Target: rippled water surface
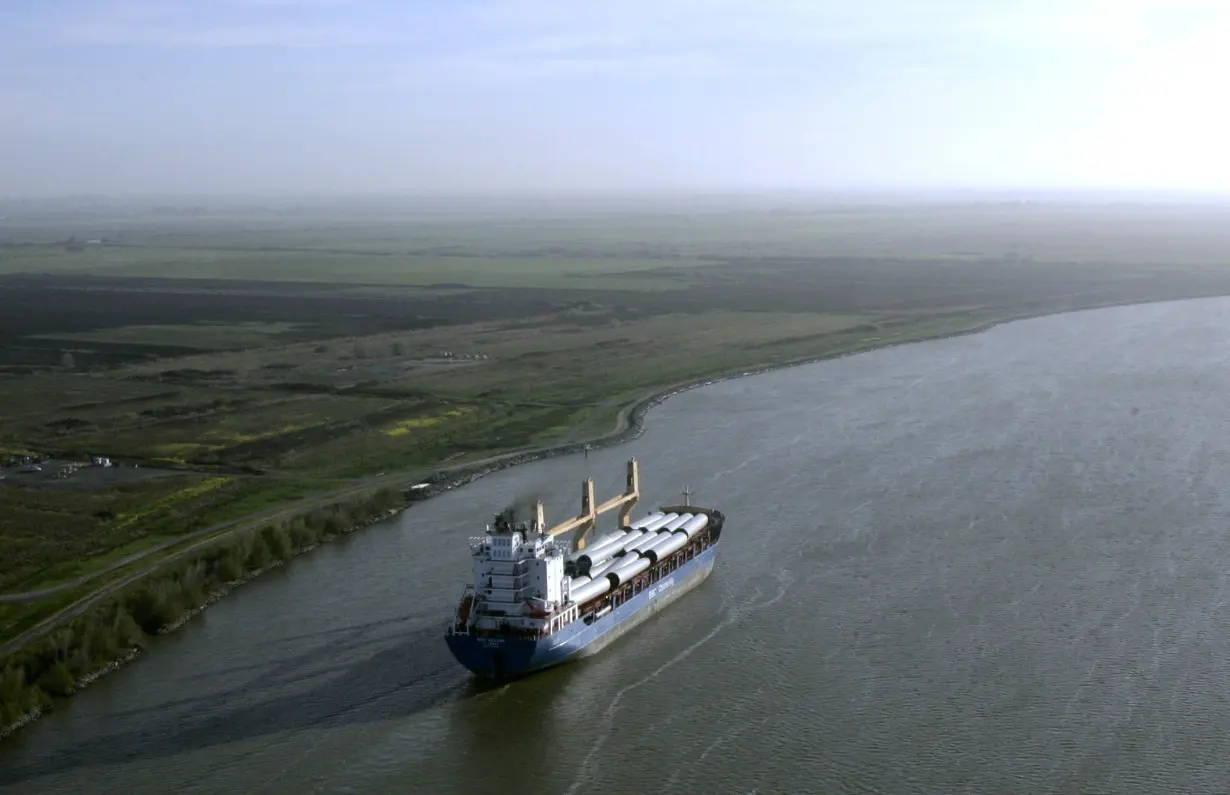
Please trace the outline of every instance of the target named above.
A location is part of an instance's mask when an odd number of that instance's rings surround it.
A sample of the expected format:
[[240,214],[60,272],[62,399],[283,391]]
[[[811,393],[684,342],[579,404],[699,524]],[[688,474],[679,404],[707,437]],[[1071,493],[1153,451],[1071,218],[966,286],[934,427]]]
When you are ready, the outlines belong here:
[[674,501],[684,485],[729,516],[717,566],[704,585],[591,660],[484,692],[449,657],[440,635],[469,572],[465,539],[517,495],[540,489],[553,520],[577,510],[585,461],[571,457],[510,470],[440,497],[257,581],[0,749],[0,787],[15,793],[668,793],[1226,792],[1230,787],[1230,381],[1230,302],[1213,300],[1087,312],[1013,324],[982,335],[896,348],[681,394],[650,414],[646,435],[628,446],[591,454],[588,466],[604,495],[618,491],[628,455],[641,459],[646,504]]

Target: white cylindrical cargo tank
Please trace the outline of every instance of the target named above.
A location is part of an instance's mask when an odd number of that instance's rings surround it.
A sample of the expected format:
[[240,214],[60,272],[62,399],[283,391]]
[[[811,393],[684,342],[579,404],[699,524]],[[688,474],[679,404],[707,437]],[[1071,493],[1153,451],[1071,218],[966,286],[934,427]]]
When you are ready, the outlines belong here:
[[582,576],[578,577],[574,577],[570,579],[570,589],[576,589],[586,584],[592,580],[592,577],[588,576]]
[[684,525],[693,518],[693,514],[689,513],[679,514],[678,517],[659,528],[659,532],[665,531],[672,532]]
[[617,536],[588,546],[584,549],[576,552],[573,558],[574,565],[580,568],[584,566],[582,558],[588,561],[590,566],[595,562],[608,557],[621,548],[627,533],[622,531]]
[[581,604],[605,593],[611,589],[611,581],[606,577],[601,577],[583,585],[572,591],[571,596],[572,601],[577,604]]
[[678,517],[678,514],[672,513],[657,516],[653,521],[652,521],[642,527],[642,529],[648,532],[655,531]]
[[697,514],[688,522],[679,528],[690,539],[708,525],[708,515],[703,514]]
[[605,576],[611,583],[612,588],[617,588],[621,584],[631,579],[649,568],[650,562],[647,558],[639,557],[634,560],[630,560],[608,571]]
[[578,556],[575,563],[578,574],[588,573],[590,569],[620,553],[625,546],[638,540],[644,533],[639,530],[634,530],[624,534],[619,538],[603,546],[585,550],[582,554]]
[[681,530],[671,534],[668,538],[659,540],[657,544],[642,552],[643,556],[648,558],[654,563],[672,554],[685,546],[689,540],[688,536]]
[[617,540],[627,533],[627,528],[618,528],[597,538],[597,543],[608,543]]
[[655,545],[662,539],[661,535],[654,533],[648,533],[644,536],[625,548],[624,558],[634,554],[642,554],[645,549]]
[[[616,530],[602,535],[594,539],[589,545],[590,548],[595,548],[615,540],[623,535],[627,531],[622,528]],[[573,560],[587,550],[574,550],[566,559]]]
[[602,547],[615,542],[622,538],[627,533],[623,528],[615,531],[605,534],[597,538],[584,549],[575,551],[569,556],[569,560],[574,561],[583,554],[590,553]]
[[630,529],[641,529],[646,525],[665,515],[662,511],[656,511],[646,516],[631,522],[630,523]]
[[591,553],[605,547],[614,546],[618,546],[626,538],[630,531],[626,529],[621,529],[603,536],[595,542],[588,545],[586,549],[580,550],[579,554]]
[[653,535],[640,530],[636,530],[630,532],[620,543],[618,549],[616,549],[611,557],[618,559],[624,556],[628,552],[629,548],[638,544],[647,537]]
[[603,576],[606,572],[623,562],[624,558],[611,558],[593,567],[589,571],[589,576],[593,579]]
[[647,535],[645,531],[641,530],[632,530],[624,538],[620,540],[613,551],[612,555],[622,555],[625,550],[631,545],[635,544]]
[[678,521],[680,517],[675,514],[668,514],[661,517],[646,529],[641,537],[623,544],[622,552],[616,554],[620,557],[626,557],[634,553],[643,554],[644,550],[660,542],[665,534],[669,534],[666,528]]

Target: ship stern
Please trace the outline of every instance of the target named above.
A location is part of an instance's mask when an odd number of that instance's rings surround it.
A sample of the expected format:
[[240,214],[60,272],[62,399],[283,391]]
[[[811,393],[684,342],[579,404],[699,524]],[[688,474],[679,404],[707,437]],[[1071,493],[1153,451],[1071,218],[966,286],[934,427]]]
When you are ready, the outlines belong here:
[[458,662],[476,675],[485,679],[500,680],[512,678],[534,670],[533,662],[539,645],[537,641],[514,638],[479,636],[462,633],[448,633],[445,639],[451,652]]

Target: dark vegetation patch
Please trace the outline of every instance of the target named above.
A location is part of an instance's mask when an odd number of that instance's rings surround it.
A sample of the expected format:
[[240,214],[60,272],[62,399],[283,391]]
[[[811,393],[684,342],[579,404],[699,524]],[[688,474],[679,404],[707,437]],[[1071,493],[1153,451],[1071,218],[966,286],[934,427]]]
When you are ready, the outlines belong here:
[[[141,410],[139,414],[143,417],[148,417],[157,420],[195,416],[223,410],[238,410],[252,403],[252,399],[234,399],[216,398],[210,401],[177,405],[163,405]],[[178,392],[164,393],[169,396],[179,396]]]
[[174,390],[169,391],[161,391],[130,397],[119,397],[108,400],[74,403],[60,407],[65,411],[73,411],[103,408],[117,408],[128,405],[160,400],[174,399],[180,396],[181,392]]
[[[400,292],[391,297],[342,290],[324,291],[320,285],[227,283],[223,290],[207,279],[168,288],[160,279],[91,278],[83,276],[45,276],[9,275],[0,277],[0,364],[47,362],[48,352],[70,347],[105,362],[127,357],[188,354],[196,351],[157,344],[156,340],[130,344],[33,339],[35,334],[72,333],[131,326],[159,326],[192,323],[286,323],[295,327],[273,337],[272,344],[340,337],[359,337],[384,332],[420,329],[452,324],[525,318],[565,309],[576,300],[576,293],[562,290],[517,289],[481,290],[439,296],[425,291]],[[651,306],[662,299],[650,297]]]

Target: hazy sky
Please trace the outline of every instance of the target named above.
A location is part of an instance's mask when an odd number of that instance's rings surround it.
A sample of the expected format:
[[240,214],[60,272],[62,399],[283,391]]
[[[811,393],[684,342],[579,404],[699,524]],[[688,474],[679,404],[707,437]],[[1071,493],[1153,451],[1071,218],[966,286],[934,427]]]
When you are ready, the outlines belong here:
[[84,192],[331,192],[607,188],[1096,187],[1230,189],[1230,104],[1224,99],[1230,68],[1230,2],[1223,0],[431,0],[1,0],[0,5],[0,194]]

